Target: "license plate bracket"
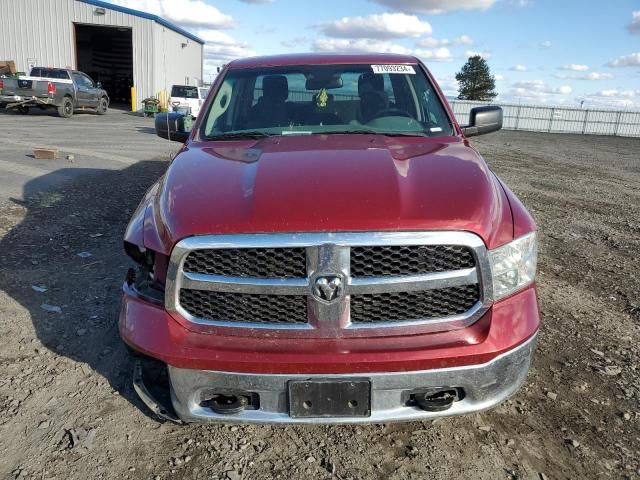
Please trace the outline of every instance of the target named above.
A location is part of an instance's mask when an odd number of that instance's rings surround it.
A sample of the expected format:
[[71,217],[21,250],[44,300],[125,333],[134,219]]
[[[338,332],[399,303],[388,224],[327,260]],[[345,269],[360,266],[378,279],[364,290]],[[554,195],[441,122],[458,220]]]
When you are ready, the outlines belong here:
[[292,418],[355,417],[368,417],[371,413],[371,382],[367,379],[339,379],[288,381],[289,403],[289,413]]

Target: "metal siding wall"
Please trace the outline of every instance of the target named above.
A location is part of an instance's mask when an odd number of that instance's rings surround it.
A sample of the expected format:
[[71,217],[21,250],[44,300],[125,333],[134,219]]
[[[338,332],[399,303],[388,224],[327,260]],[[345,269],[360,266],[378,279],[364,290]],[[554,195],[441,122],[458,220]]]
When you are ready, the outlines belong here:
[[73,66],[74,52],[66,47],[72,42],[73,36],[70,23],[61,20],[68,17],[69,0],[49,0],[45,2],[37,0],[1,0],[0,5],[0,16],[2,28],[0,30],[0,58],[4,60],[15,60],[19,71],[28,71],[28,59],[34,59],[40,64],[50,66]]
[[[559,133],[595,134],[600,135],[612,135],[632,137],[640,137],[640,111],[595,110],[552,106],[500,103],[491,103],[503,107],[503,128],[507,129]],[[473,107],[488,104],[483,102],[460,100],[451,100],[450,104],[457,120],[460,124],[467,124],[470,111]]]
[[[154,70],[154,91],[157,96],[163,91],[169,93],[172,85],[177,84],[185,84],[185,77],[189,77],[189,85],[202,86],[203,50],[202,45],[180,34],[157,23],[153,24],[153,35],[155,47],[154,61],[156,66]],[[187,44],[185,48],[181,48],[183,43]]]
[[28,58],[35,58],[40,65],[59,67],[75,67],[75,52],[74,23],[128,27],[132,28],[133,50],[133,73],[138,103],[144,98],[155,94],[153,54],[153,27],[158,24],[151,20],[107,9],[104,15],[96,15],[94,6],[75,0],[0,0],[0,17],[2,24],[0,31],[0,60],[15,60],[19,71],[26,71],[28,67]]

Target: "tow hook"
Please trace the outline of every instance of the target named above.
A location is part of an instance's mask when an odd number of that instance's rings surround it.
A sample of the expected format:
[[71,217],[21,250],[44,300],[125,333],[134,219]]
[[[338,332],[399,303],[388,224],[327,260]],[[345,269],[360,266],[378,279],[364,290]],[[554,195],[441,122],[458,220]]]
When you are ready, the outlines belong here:
[[134,364],[133,379],[133,387],[139,397],[154,414],[161,419],[169,421],[178,424],[184,424],[181,420],[172,414],[171,414],[169,410],[160,404],[151,394],[144,383],[143,378],[143,370],[141,361],[137,358]]
[[421,391],[411,392],[409,399],[409,403],[418,407],[423,410],[431,412],[440,412],[448,410],[452,406],[454,402],[462,399],[463,395],[457,388],[434,388]]

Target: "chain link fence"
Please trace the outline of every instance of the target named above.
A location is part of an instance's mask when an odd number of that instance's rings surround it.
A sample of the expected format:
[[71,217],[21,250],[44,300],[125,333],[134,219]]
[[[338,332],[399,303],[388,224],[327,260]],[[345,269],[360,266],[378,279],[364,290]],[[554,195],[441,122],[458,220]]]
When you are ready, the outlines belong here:
[[[635,137],[640,137],[640,111],[623,111],[600,109],[586,109],[565,107],[510,103],[491,103],[503,107],[503,129],[521,130],[541,132],[588,134]],[[459,123],[464,124],[468,123],[470,110],[475,106],[486,105],[486,102],[482,102],[462,100],[451,100],[450,104]]]

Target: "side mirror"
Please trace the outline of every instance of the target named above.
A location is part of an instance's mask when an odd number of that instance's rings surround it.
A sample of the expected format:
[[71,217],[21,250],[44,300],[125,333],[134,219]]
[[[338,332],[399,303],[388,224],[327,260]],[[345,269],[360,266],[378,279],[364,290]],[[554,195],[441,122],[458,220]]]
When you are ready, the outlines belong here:
[[96,84],[96,88],[101,89],[103,88],[102,82],[98,81]]
[[184,143],[188,140],[191,132],[190,130],[191,126],[189,120],[191,119],[185,120],[184,114],[173,112],[169,112],[167,113],[157,113],[155,116],[155,125],[156,133],[159,137],[173,141]]
[[502,128],[503,118],[503,111],[501,107],[497,106],[483,106],[472,108],[470,114],[469,124],[461,127],[464,135],[468,137],[486,134],[500,130]]

